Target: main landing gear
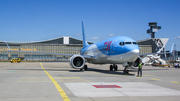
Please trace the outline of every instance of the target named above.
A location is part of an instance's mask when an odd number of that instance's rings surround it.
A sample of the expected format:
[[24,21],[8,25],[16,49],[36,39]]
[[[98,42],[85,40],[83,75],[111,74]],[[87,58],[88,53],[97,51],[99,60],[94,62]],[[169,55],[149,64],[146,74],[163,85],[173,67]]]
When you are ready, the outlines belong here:
[[82,71],[83,70],[87,71],[88,70],[88,66],[86,65],[84,65],[84,68],[80,69]]
[[118,70],[118,66],[114,64],[112,65],[110,65],[110,71],[113,71],[113,68],[116,72]]

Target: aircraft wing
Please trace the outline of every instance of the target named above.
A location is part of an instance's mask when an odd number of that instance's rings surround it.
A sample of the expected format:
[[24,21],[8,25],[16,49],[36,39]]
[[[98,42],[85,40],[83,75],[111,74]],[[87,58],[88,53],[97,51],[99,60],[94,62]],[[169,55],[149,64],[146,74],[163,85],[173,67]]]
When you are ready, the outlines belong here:
[[94,59],[94,56],[86,55],[82,55],[84,58],[89,59]]
[[139,56],[149,55],[162,54],[171,53],[173,52],[163,52],[161,53],[151,53],[143,54],[139,54]]

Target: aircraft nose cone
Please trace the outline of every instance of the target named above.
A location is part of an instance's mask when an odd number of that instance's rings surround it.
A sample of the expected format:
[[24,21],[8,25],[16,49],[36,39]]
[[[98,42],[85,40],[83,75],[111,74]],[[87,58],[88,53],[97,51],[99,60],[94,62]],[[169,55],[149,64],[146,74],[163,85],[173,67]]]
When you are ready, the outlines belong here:
[[139,49],[136,49],[131,51],[133,56],[135,57],[135,58],[139,56]]
[[139,50],[137,49],[133,50],[132,49],[132,53],[140,55],[139,54]]
[[139,55],[139,49],[135,49],[133,50],[128,53],[128,58],[126,59],[130,62],[134,62],[137,58]]
[[133,60],[135,61],[139,55],[139,49],[134,49],[136,50],[132,50]]

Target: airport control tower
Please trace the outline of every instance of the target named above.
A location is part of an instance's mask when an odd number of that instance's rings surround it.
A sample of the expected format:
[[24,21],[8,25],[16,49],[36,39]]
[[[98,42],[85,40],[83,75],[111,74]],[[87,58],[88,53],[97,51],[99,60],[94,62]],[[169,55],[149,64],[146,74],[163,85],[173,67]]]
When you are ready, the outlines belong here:
[[151,22],[149,23],[150,29],[147,30],[147,33],[152,37],[150,38],[155,38],[155,32],[157,32],[160,28],[161,30],[161,26],[157,26],[157,22]]
[[153,46],[153,51],[151,52],[156,52],[163,49],[163,51],[165,47],[169,39],[170,38],[155,38],[155,34],[160,28],[161,30],[161,26],[157,26],[157,22],[149,22],[150,29],[147,30],[147,32],[151,37],[152,42],[153,40],[152,48]]

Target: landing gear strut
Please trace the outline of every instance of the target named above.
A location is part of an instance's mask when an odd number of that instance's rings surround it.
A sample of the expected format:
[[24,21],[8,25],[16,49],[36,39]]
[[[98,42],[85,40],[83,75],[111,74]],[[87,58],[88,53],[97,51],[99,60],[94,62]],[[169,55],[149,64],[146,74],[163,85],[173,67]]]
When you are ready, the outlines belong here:
[[116,72],[118,70],[118,66],[114,64],[112,65],[110,65],[110,71],[113,71],[113,68]]
[[126,68],[128,67],[126,66],[125,65],[123,72],[124,76],[125,74],[129,74],[129,72]]
[[88,69],[87,65],[84,65],[84,68],[83,68],[79,70],[82,71],[84,69],[86,72]]

